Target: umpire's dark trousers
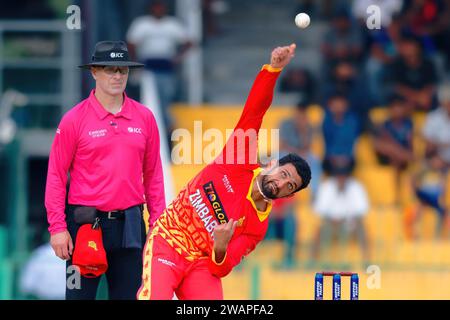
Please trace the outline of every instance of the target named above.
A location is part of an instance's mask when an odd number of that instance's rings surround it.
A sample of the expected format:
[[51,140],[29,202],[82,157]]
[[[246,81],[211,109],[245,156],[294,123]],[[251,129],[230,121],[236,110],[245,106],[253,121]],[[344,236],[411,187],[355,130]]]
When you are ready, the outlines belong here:
[[[106,214],[99,214],[103,236],[103,240],[108,262],[108,269],[105,274],[107,279],[109,300],[135,300],[137,292],[141,284],[142,276],[142,249],[127,249],[122,247],[123,232],[125,219],[109,219]],[[99,284],[101,277],[93,278],[87,278],[80,275],[79,287],[74,277],[74,271],[66,272],[66,300],[95,300]],[[75,207],[68,205],[66,208],[66,217],[67,227],[75,246],[76,236],[80,226],[74,220],[73,211]],[[141,222],[142,241],[142,248],[145,243],[146,233],[144,221]],[[67,263],[67,270],[71,270],[72,261],[70,259]]]

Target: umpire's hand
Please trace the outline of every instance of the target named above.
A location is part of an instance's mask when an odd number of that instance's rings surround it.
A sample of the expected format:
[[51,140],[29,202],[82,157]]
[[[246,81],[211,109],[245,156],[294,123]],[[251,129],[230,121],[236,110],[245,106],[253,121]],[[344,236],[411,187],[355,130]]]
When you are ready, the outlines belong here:
[[64,260],[69,260],[72,254],[73,250],[73,242],[71,237],[68,231],[66,229],[65,231],[51,235],[50,242],[51,245],[55,253],[55,255]]

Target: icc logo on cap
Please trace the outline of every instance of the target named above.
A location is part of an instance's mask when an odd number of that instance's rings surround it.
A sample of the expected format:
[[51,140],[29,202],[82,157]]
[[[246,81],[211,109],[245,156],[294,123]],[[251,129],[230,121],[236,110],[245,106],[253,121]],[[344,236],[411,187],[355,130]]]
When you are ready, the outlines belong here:
[[111,52],[110,57],[113,58],[123,58],[124,53],[120,53],[119,51],[119,53]]

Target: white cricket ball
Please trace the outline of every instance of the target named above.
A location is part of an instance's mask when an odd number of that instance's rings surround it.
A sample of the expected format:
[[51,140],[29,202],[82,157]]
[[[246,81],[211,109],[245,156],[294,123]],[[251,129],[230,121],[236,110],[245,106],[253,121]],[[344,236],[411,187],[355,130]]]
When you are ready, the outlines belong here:
[[308,14],[304,13],[300,13],[296,15],[295,19],[295,23],[297,26],[298,27],[303,29],[309,26],[310,22],[310,18]]

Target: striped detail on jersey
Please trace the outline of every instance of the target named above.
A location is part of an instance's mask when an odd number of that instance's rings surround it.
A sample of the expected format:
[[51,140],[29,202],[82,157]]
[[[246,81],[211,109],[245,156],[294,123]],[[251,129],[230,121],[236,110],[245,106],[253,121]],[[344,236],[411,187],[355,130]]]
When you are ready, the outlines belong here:
[[151,269],[153,254],[153,248],[154,236],[159,233],[158,226],[155,226],[147,240],[143,252],[143,264],[142,281],[141,286],[137,293],[137,300],[150,300],[151,296]]
[[186,188],[184,188],[173,202],[164,211],[157,221],[159,227],[159,233],[164,240],[178,253],[189,261],[195,260],[199,258],[207,256],[206,252],[210,251],[211,247],[209,235],[201,221],[189,202],[189,196]]

